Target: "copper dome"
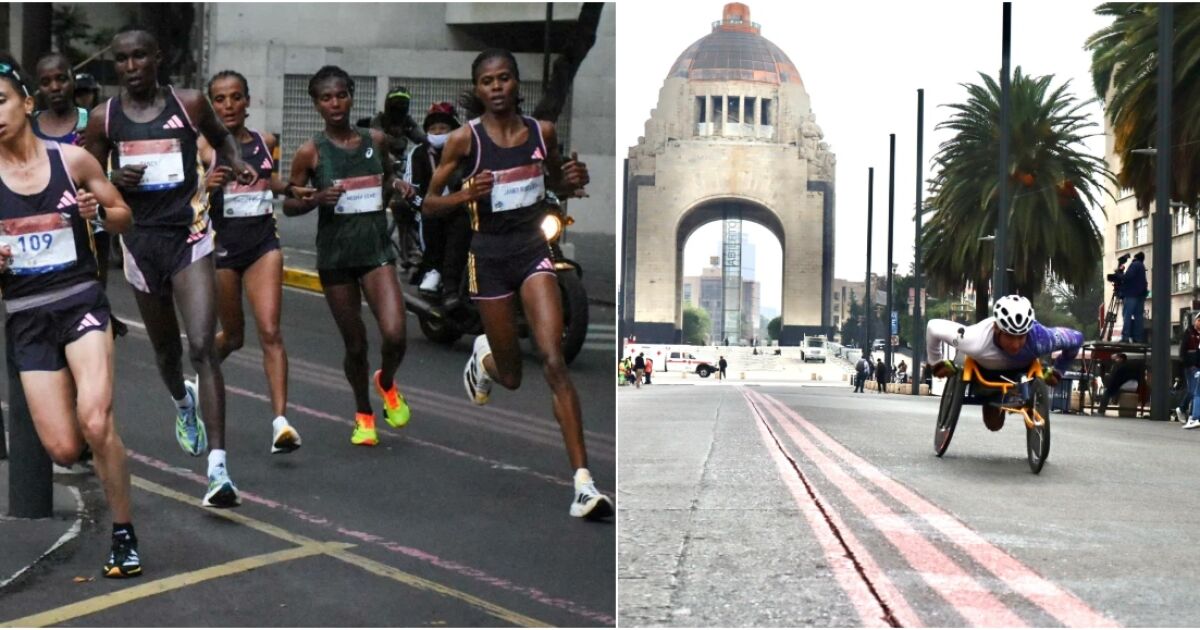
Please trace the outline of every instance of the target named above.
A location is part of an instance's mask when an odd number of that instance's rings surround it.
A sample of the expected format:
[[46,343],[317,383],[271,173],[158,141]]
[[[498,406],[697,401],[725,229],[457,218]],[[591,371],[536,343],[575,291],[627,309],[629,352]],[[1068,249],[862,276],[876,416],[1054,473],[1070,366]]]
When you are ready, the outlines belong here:
[[713,24],[713,31],[686,49],[672,66],[668,76],[701,81],[748,81],[774,84],[791,83],[802,84],[799,73],[786,54],[760,34],[760,26],[750,21],[749,7],[740,3],[730,3],[725,6],[722,20]]

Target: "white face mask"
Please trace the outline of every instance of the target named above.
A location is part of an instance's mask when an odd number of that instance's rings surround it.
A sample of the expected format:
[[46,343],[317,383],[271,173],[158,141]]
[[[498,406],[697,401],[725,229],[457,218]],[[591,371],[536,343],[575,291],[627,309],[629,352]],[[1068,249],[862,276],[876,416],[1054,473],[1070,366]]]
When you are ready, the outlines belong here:
[[450,134],[431,134],[426,136],[431,147],[438,149],[442,149],[444,146]]

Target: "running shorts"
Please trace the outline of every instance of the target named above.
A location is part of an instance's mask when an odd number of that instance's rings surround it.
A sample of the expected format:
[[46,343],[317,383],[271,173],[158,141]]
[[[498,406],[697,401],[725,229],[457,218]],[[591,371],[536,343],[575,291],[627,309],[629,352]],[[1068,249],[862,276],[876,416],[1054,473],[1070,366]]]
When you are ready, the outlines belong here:
[[68,367],[65,351],[65,347],[91,332],[107,330],[110,318],[110,305],[100,283],[94,282],[86,289],[53,302],[7,314],[6,333],[19,371],[58,371]]
[[214,233],[210,226],[206,226],[205,231],[193,233],[187,228],[136,228],[120,237],[124,253],[124,270],[126,278],[135,290],[157,296],[171,295],[171,282],[174,275],[213,252],[214,248]]

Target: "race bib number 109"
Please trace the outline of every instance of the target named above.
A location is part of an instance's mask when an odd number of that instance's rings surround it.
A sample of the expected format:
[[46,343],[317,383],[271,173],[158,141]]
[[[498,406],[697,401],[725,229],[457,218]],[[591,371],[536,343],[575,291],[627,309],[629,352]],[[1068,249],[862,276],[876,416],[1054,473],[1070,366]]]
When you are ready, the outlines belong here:
[[69,215],[56,213],[0,220],[0,245],[7,245],[12,253],[9,269],[14,275],[31,275],[47,273],[69,267],[76,262],[76,248]]

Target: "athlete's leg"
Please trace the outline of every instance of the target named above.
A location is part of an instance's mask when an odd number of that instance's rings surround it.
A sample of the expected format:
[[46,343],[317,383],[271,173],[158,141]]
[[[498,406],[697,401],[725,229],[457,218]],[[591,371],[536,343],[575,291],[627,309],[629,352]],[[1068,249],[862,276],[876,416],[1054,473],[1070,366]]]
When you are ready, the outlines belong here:
[[354,394],[357,413],[372,414],[368,392],[368,346],[365,325],[362,318],[361,309],[362,296],[360,288],[356,282],[323,287],[326,300],[343,339],[345,350],[343,365],[344,372]]
[[280,250],[275,249],[262,256],[247,269],[244,275],[246,290],[255,318],[259,341],[263,354],[263,364],[270,388],[273,413],[277,416],[285,415],[287,395],[288,364],[280,326],[282,294],[283,258]]
[[385,389],[391,389],[394,375],[403,359],[406,349],[405,320],[405,310],[403,298],[394,267],[390,264],[376,268],[362,277],[362,287],[368,304],[378,323],[382,340],[380,385]]
[[172,277],[175,300],[181,313],[188,342],[190,362],[198,375],[199,401],[210,449],[225,449],[224,435],[225,417],[225,388],[215,343],[217,312],[217,292],[215,270],[213,259],[210,255],[187,266]]
[[560,292],[555,274],[540,273],[527,278],[521,288],[522,305],[536,344],[542,358],[544,375],[553,393],[553,409],[560,426],[572,469],[587,468],[587,460],[578,394],[571,380],[562,350],[563,320]]
[[95,469],[102,480],[114,523],[130,523],[130,479],[126,463],[125,447],[115,428],[112,404],[113,370],[113,337],[109,330],[91,332],[66,346],[65,353],[77,389],[75,408],[81,430],[94,455]]
[[[245,322],[242,304],[242,273],[233,269],[219,269],[216,271],[218,290],[218,315],[220,330],[215,337],[218,357],[222,362],[233,352],[243,347]],[[249,295],[253,301],[253,292]]]
[[86,442],[76,419],[73,399],[74,387],[70,373],[65,369],[54,371],[21,371],[20,376],[22,387],[26,392],[37,392],[37,395],[27,396],[27,403],[35,429],[44,448],[53,462],[61,466],[70,466],[76,462]]
[[156,356],[156,361],[161,378],[174,399],[181,400],[187,396],[182,371],[182,344],[174,304],[168,295],[160,296],[133,290],[136,300],[139,312],[142,317]]
[[491,353],[482,360],[483,367],[493,380],[509,390],[515,390],[520,386],[522,379],[522,365],[518,330],[516,320],[516,295],[512,295],[502,298],[475,300],[477,306]]

